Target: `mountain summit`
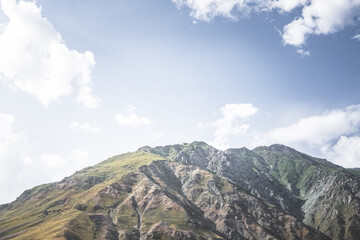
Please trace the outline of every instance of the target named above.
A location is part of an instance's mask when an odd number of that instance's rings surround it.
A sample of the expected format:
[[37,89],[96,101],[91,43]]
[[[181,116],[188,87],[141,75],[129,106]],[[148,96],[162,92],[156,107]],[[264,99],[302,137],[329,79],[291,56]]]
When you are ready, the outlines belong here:
[[190,144],[179,144],[153,148],[143,147],[132,153],[128,153],[112,157],[92,167],[88,167],[58,182],[42,185],[26,191],[13,202],[0,206],[0,239],[195,239],[354,239],[360,237],[360,171],[342,168],[325,160],[312,157],[285,146],[276,144],[268,147],[259,147],[252,150],[244,148],[237,148],[220,151],[203,142],[194,142]]

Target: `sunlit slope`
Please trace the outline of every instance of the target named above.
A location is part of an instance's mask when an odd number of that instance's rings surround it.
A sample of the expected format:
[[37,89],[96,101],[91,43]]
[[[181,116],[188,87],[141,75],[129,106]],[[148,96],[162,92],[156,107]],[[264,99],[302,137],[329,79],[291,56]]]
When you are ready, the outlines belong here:
[[5,237],[8,238],[18,235],[18,239],[51,239],[53,238],[71,236],[73,231],[81,239],[93,239],[93,236],[96,232],[96,226],[87,213],[78,210],[82,207],[86,208],[89,212],[102,214],[108,212],[108,207],[122,200],[127,196],[129,189],[121,189],[125,194],[120,194],[120,198],[114,199],[110,197],[104,198],[99,198],[100,191],[120,180],[126,175],[144,165],[149,164],[155,160],[160,160],[165,158],[154,154],[142,152],[136,152],[113,157],[94,166],[86,168],[63,180],[57,183],[42,185],[26,191],[14,202],[6,206],[0,213],[0,239]]

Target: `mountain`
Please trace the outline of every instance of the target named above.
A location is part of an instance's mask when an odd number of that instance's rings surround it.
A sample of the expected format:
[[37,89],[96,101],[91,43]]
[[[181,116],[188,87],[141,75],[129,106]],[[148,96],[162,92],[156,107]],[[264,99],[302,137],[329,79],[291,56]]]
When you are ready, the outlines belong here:
[[325,160],[312,157],[282,145],[274,145],[267,147],[259,147],[252,150],[242,148],[220,151],[202,142],[194,142],[190,144],[179,144],[153,148],[143,147],[134,152],[112,157],[94,166],[86,168],[59,182],[42,185],[26,191],[13,202],[0,206],[0,239],[67,239],[71,240],[84,239],[310,239],[357,239],[360,234],[360,171],[352,169],[344,169]]

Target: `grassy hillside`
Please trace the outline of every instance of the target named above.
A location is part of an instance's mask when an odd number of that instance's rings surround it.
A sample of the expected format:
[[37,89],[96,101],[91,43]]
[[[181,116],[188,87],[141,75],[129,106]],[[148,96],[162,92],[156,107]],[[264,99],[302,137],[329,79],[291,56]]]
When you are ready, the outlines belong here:
[[128,153],[110,158],[94,166],[86,168],[56,183],[45,184],[26,191],[14,202],[0,206],[0,239],[140,239],[140,237],[147,239],[329,239],[356,239],[360,234],[360,172],[356,170],[347,170],[321,159],[314,158],[281,145],[273,145],[269,147],[259,147],[251,151],[245,148],[220,151],[202,142],[196,142],[189,144],[180,144],[154,148],[144,147],[133,153]]
[[[103,199],[99,202],[96,197],[102,189],[114,183],[127,174],[137,169],[141,166],[149,164],[156,160],[163,160],[163,157],[151,153],[143,152],[134,152],[113,157],[93,167],[88,167],[57,183],[48,184],[39,186],[25,192],[14,202],[9,205],[9,211],[0,211],[0,238],[25,239],[44,239],[63,238],[74,233],[82,239],[93,239],[95,232],[95,225],[90,219],[88,215],[78,210],[80,208],[85,208],[94,213],[105,211],[106,206],[110,206],[121,199]],[[16,235],[21,235],[21,237],[16,238]],[[125,193],[122,197],[126,197]]]

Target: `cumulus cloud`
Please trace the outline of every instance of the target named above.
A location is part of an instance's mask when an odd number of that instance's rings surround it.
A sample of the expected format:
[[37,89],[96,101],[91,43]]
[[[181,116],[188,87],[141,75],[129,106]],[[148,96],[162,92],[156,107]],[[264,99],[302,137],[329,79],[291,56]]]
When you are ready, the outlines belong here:
[[134,106],[128,106],[126,114],[119,114],[115,116],[115,119],[119,125],[123,126],[127,126],[136,128],[142,126],[150,125],[154,123],[149,119],[143,116],[140,116],[135,113],[136,107]]
[[92,126],[89,124],[85,122],[83,123],[78,122],[74,122],[70,124],[70,128],[74,129],[78,131],[82,131],[91,133],[95,133],[97,134],[101,133],[101,130],[99,128]]
[[259,110],[251,104],[227,104],[220,109],[221,117],[214,121],[209,123],[204,124],[202,123],[198,125],[200,128],[211,127],[215,127],[215,132],[214,134],[215,138],[210,144],[220,149],[225,149],[229,147],[229,136],[238,134],[246,132],[250,125],[245,122],[249,117],[255,114]]
[[274,11],[283,12],[290,12],[297,8],[302,8],[302,15],[297,17],[291,22],[284,26],[282,33],[283,42],[290,45],[299,46],[305,44],[306,40],[309,35],[324,35],[334,33],[349,25],[356,23],[360,16],[360,0],[330,0],[326,1],[322,0],[171,0],[180,8],[186,6],[191,10],[191,16],[195,19],[209,22],[216,17],[225,17],[233,20],[237,20],[239,16],[248,16],[252,11],[257,13]]
[[267,145],[278,143],[288,145],[296,148],[312,150],[323,157],[335,163],[345,167],[360,167],[359,147],[360,143],[360,105],[355,105],[344,108],[328,111],[320,115],[316,115],[303,118],[292,124],[287,126],[275,128],[265,132],[253,131],[254,134],[248,136],[252,142],[252,146]]
[[278,142],[286,144],[299,143],[305,143],[311,146],[315,146],[319,147],[329,143],[331,141],[345,135],[350,135],[358,132],[360,128],[360,105],[355,105],[342,109],[333,110],[320,115],[307,117],[301,119],[297,122],[289,126],[273,129],[264,134],[263,138],[273,142]]
[[355,167],[359,168],[360,166],[360,137],[358,136],[351,137],[341,136],[339,140],[332,148],[328,149],[328,148],[324,149],[324,153],[326,157],[330,159],[335,163],[342,166],[349,168],[355,168]]
[[44,106],[48,106],[52,102],[59,101],[60,97],[70,95],[76,88],[77,94],[77,102],[84,104],[88,108],[94,108],[98,106],[100,99],[92,95],[92,87],[91,72],[95,64],[93,53],[89,51],[82,53],[67,48],[61,36],[50,22],[41,15],[41,7],[37,7],[35,2],[31,2],[11,0],[1,0],[1,4],[2,10],[9,21],[0,27],[0,73],[2,81],[16,90],[28,93],[37,98]]
[[[249,117],[257,113],[258,109],[251,104],[228,104],[220,109],[221,115],[217,120],[209,123],[202,123],[197,126],[200,128],[207,128],[211,127],[215,128],[214,139],[210,144],[220,149],[225,149],[229,148],[230,143],[239,142],[251,148],[262,145],[269,145],[277,143],[284,144],[306,152],[313,152],[335,163],[345,167],[360,167],[360,105],[354,105],[341,109],[337,109],[325,112],[321,114],[305,117],[289,125],[275,128],[265,131],[257,130],[253,125],[250,129]],[[229,138],[232,136],[238,136],[235,138]]]
[[302,17],[296,19],[284,27],[283,38],[285,44],[299,46],[304,45],[309,34],[322,35],[331,34],[343,29],[346,26],[355,23],[360,15],[360,0],[330,0],[326,1],[320,0],[312,0],[302,8]]

